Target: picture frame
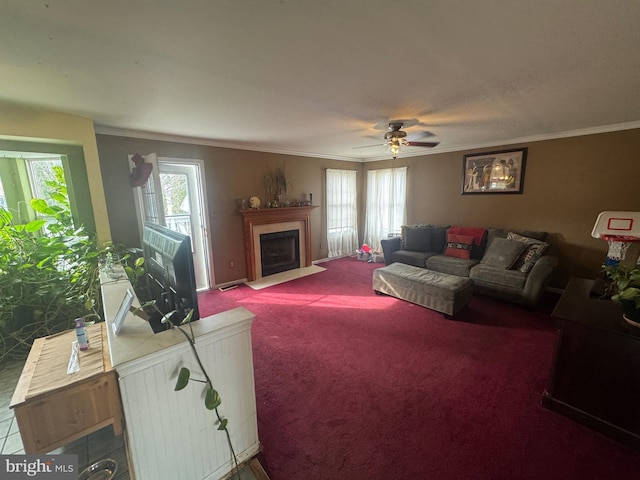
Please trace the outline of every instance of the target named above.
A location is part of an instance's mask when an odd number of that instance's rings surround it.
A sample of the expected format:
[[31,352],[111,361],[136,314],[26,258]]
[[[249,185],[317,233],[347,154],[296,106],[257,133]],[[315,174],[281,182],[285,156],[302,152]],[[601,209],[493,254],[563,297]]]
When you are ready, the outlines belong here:
[[476,194],[521,194],[523,190],[526,161],[528,148],[515,149],[464,155],[463,161],[462,189],[461,194],[465,195]]
[[123,324],[126,317],[129,312],[131,306],[135,295],[131,288],[128,288],[125,292],[124,296],[118,309],[113,321],[112,326],[113,332],[116,336],[119,334]]

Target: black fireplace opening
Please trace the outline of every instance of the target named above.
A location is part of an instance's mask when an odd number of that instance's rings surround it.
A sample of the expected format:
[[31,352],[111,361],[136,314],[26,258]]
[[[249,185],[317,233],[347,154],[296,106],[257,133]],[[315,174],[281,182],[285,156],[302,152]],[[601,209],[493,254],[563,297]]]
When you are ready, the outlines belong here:
[[260,243],[262,274],[263,277],[293,269],[300,268],[300,259],[299,230],[290,230],[288,231],[260,234]]

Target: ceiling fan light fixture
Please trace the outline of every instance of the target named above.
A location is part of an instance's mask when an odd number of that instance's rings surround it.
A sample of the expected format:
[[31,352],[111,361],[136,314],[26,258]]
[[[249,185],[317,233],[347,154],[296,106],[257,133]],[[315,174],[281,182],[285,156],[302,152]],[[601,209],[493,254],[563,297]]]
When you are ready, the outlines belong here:
[[400,141],[398,138],[394,138],[390,141],[389,146],[394,160],[395,160],[399,152],[400,146]]
[[[387,125],[389,131],[384,134],[384,141],[383,145],[388,146],[395,160],[399,153],[401,145],[408,147],[426,147],[431,148],[437,146],[440,142],[428,142],[416,141],[412,138],[411,142],[407,139],[408,135],[405,131],[402,130],[404,121],[391,121]],[[418,132],[422,135],[419,138],[434,136],[434,133],[423,131],[425,132]],[[410,120],[411,125],[406,125],[409,126],[416,124],[416,121]],[[379,129],[379,125],[377,125],[373,128]],[[353,147],[356,148],[368,148],[366,147]],[[370,145],[369,147],[377,146],[375,145]]]

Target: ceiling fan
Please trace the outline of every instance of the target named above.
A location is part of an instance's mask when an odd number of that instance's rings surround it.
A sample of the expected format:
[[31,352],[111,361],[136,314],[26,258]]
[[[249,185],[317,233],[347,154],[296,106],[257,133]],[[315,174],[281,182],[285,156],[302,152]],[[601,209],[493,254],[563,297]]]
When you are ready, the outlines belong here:
[[[431,142],[417,141],[413,140],[417,134],[411,134],[412,139],[410,141],[407,137],[407,133],[401,129],[406,125],[409,127],[418,122],[414,121],[393,120],[388,123],[388,130],[384,136],[384,142],[382,145],[388,146],[390,149],[394,160],[395,160],[400,149],[400,146],[414,146],[431,148],[437,146],[440,142]],[[419,139],[435,135],[430,132],[424,131],[420,133]],[[365,148],[379,145],[371,145],[364,147],[355,147],[358,148]]]

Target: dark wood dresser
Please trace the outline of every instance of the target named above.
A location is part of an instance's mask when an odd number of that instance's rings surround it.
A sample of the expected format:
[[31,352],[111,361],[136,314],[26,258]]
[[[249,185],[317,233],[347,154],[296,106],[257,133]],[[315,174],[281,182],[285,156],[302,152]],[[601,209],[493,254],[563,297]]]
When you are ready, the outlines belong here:
[[600,299],[591,295],[595,280],[572,278],[553,312],[558,328],[558,337],[550,382],[542,397],[542,405],[634,448],[640,448],[640,329],[629,325],[623,319],[620,305],[606,299]]

